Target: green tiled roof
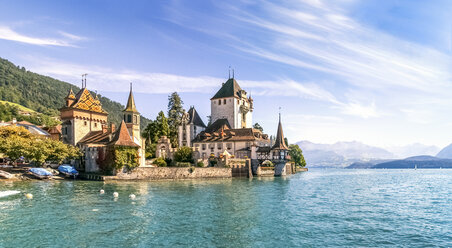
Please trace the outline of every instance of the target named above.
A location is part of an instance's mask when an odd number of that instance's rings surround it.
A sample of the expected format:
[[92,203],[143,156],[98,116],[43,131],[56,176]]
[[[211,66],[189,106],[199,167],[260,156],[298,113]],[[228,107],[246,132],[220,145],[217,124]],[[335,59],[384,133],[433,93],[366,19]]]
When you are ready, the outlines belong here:
[[239,93],[238,92],[242,90],[235,79],[231,78],[229,79],[228,79],[226,83],[224,83],[222,87],[220,89],[214,96],[211,100],[214,99],[229,97],[239,97]]

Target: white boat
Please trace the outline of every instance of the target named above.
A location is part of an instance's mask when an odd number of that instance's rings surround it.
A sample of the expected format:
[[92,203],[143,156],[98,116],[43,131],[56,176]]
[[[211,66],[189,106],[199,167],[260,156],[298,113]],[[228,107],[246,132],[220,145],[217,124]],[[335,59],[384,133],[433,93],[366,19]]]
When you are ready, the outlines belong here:
[[20,192],[21,191],[17,191],[11,190],[13,191],[0,191],[0,198],[6,197],[19,194]]
[[0,178],[10,179],[10,178],[14,177],[13,175],[7,172],[0,170]]

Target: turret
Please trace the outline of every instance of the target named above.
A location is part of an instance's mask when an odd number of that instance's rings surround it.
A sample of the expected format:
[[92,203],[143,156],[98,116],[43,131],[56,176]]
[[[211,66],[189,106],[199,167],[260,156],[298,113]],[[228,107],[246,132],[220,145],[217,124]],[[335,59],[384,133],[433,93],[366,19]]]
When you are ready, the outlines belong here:
[[275,143],[271,148],[273,156],[274,159],[285,160],[287,160],[288,156],[288,151],[289,149],[285,141],[281,121],[281,114],[279,114],[279,121],[277,133],[275,141]]
[[130,135],[138,140],[140,140],[141,139],[140,134],[140,113],[137,111],[132,91],[132,84],[130,84],[130,91],[127,104],[126,107],[123,112],[124,114],[124,121],[126,125]]
[[68,107],[72,105],[76,99],[76,98],[72,90],[72,89],[71,87],[70,91],[69,91],[67,96],[65,97],[66,107]]

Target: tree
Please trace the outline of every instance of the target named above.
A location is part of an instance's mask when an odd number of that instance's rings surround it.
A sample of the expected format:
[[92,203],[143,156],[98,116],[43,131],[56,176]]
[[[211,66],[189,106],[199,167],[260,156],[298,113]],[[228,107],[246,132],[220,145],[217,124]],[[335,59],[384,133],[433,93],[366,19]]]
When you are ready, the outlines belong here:
[[297,166],[304,167],[306,166],[306,162],[302,153],[302,152],[301,148],[297,145],[295,144],[293,144],[289,146],[289,154],[291,158],[290,161],[294,162]]
[[154,122],[155,128],[155,132],[154,139],[156,139],[155,142],[157,142],[160,137],[163,136],[168,136],[170,131],[169,128],[168,121],[163,111],[160,111]]
[[62,143],[62,142],[31,134],[29,131],[22,127],[10,126],[0,128],[0,152],[4,154],[12,160],[14,161],[23,156],[28,160],[36,163],[36,165],[41,166],[47,161],[54,161],[60,163],[65,159],[76,157],[80,155],[78,148]]
[[169,132],[169,128],[167,119],[163,111],[160,111],[158,115],[154,121],[151,120],[147,126],[144,130],[142,135],[145,137],[146,141],[146,158],[151,158],[155,157],[156,147],[156,145],[161,136],[168,136]]
[[192,163],[193,161],[192,154],[192,150],[190,147],[182,146],[184,147],[180,147],[174,154],[174,158],[176,162],[187,162]]
[[181,124],[181,119],[184,112],[183,106],[183,102],[177,92],[173,92],[168,98],[168,116],[169,134],[169,138],[173,147],[177,147],[178,145],[178,128]]
[[261,131],[262,132],[263,132],[263,128],[259,123],[255,123],[253,126],[253,128]]

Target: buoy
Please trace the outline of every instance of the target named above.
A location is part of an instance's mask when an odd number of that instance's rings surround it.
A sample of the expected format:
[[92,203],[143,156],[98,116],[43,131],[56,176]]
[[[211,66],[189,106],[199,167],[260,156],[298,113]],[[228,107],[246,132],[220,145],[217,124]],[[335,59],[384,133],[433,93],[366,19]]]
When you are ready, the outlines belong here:
[[33,197],[34,196],[30,193],[26,193],[28,194],[25,194],[25,197],[28,199],[32,199]]
[[119,197],[119,196],[118,192],[114,192],[113,195],[115,198]]
[[102,188],[100,191],[100,194],[104,194],[105,192]]
[[129,197],[129,198],[133,200],[137,197],[133,194],[130,194]]

